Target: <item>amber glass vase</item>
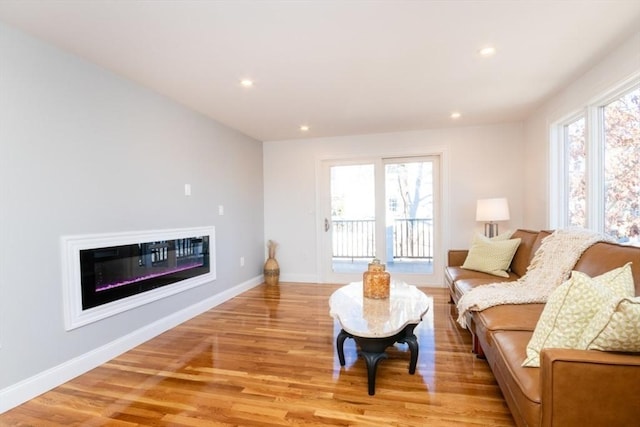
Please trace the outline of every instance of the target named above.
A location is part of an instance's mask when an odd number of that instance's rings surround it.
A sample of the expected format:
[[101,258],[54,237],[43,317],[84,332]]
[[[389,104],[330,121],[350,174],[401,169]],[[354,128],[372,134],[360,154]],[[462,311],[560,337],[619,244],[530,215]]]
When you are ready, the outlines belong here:
[[390,274],[385,271],[385,265],[380,263],[379,259],[375,259],[370,263],[368,265],[368,270],[363,273],[363,294],[365,298],[381,299],[388,298],[390,294]]

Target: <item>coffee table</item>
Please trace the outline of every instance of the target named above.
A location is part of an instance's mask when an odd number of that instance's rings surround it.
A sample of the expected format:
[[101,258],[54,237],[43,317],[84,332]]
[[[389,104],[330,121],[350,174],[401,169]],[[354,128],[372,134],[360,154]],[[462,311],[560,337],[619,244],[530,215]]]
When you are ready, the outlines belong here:
[[386,299],[370,299],[363,296],[363,282],[353,282],[336,290],[329,299],[330,315],[339,321],[341,329],[336,341],[337,352],[341,366],[345,366],[344,343],[347,338],[354,339],[359,349],[358,354],[364,357],[367,366],[368,382],[368,395],[374,395],[377,366],[380,360],[388,358],[385,349],[397,342],[409,344],[410,353],[409,374],[415,374],[419,348],[414,330],[428,310],[431,304],[431,299],[416,287],[400,281],[391,281],[390,297]]

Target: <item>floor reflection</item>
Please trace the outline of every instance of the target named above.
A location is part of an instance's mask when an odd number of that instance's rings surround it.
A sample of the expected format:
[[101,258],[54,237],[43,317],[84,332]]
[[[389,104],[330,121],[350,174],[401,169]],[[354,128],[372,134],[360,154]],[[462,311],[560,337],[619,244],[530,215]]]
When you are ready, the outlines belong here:
[[192,425],[392,425],[413,426],[436,425],[482,425],[513,426],[512,418],[486,362],[475,358],[470,352],[470,336],[451,320],[445,289],[420,288],[435,299],[434,304],[414,331],[419,344],[416,374],[409,375],[410,352],[406,344],[397,344],[386,349],[389,357],[378,364],[375,396],[368,395],[366,360],[358,356],[355,341],[348,338],[344,344],[345,366],[340,366],[335,343],[341,326],[329,315],[329,297],[340,285],[281,283],[277,286],[260,285],[209,310],[148,341],[93,370],[0,416],[0,425]]
[[280,294],[281,294],[279,285],[270,285],[262,284],[263,292],[263,298],[266,305],[268,309],[269,317],[272,318],[276,318],[278,313],[278,309],[280,301]]

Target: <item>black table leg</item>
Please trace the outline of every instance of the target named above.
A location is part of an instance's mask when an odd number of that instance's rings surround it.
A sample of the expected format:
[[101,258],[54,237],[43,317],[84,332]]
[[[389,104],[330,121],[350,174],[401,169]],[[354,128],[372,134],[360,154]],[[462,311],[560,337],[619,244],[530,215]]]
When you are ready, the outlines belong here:
[[375,386],[377,367],[380,360],[389,358],[384,350],[396,342],[405,343],[409,346],[411,358],[410,357],[409,373],[414,374],[416,369],[418,354],[418,343],[417,338],[413,332],[416,325],[407,325],[404,330],[394,336],[388,337],[372,338],[358,337],[346,332],[343,328],[339,333],[336,340],[336,344],[339,360],[341,366],[345,366],[344,343],[347,338],[351,338],[355,340],[360,349],[359,354],[363,356],[366,362],[368,379],[368,395],[375,395]]
[[377,370],[377,366],[380,360],[389,358],[385,352],[379,353],[372,353],[361,351],[360,353],[365,359],[367,367],[368,379],[368,395],[375,395],[375,383]]
[[409,373],[414,374],[416,369],[417,361],[418,357],[419,349],[417,338],[413,332],[416,325],[408,325],[403,332],[405,336],[399,339],[398,342],[407,344],[409,348],[410,352],[410,358]]
[[344,347],[344,343],[346,339],[347,338],[352,337],[352,336],[343,330],[341,330],[337,337],[336,344],[339,360],[341,366],[345,365]]
[[410,351],[410,358],[409,373],[414,375],[416,368],[419,350],[418,345],[417,338],[414,334],[413,336],[405,338],[405,343],[407,343],[409,347]]
[[400,338],[397,336],[374,338],[354,337],[360,349],[359,354],[361,354],[365,359],[367,367],[368,381],[368,395],[375,395],[375,387],[377,368],[378,363],[383,359],[389,358],[385,351],[386,348],[392,345]]

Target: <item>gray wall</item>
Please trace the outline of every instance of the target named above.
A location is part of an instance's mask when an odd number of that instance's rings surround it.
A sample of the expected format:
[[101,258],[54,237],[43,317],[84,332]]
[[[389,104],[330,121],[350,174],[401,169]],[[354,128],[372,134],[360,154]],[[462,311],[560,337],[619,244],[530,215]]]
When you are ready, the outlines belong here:
[[[264,253],[262,143],[241,134],[98,67],[0,24],[0,390],[72,359],[261,274]],[[64,328],[61,275],[60,235],[68,235],[176,228],[214,225],[216,229],[217,280],[188,291],[137,308],[69,332]],[[192,197],[184,197],[185,183],[192,184]],[[225,216],[218,216],[218,205],[224,205]],[[246,266],[240,269],[239,257],[245,256]]]

